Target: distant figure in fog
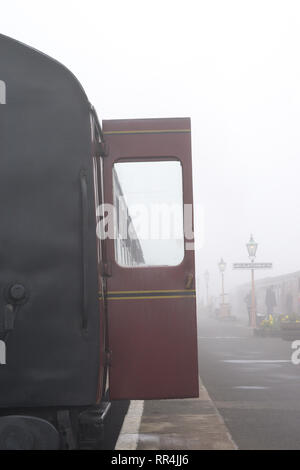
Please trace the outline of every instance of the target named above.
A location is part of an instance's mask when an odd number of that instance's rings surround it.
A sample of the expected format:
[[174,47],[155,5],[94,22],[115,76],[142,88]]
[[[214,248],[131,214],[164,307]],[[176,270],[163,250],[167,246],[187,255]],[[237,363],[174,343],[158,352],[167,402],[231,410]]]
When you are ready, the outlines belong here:
[[248,316],[248,324],[250,327],[251,323],[251,317],[252,299],[252,293],[250,290],[249,292],[246,296],[244,300],[246,304],[247,308]]
[[273,291],[273,286],[269,286],[271,287],[267,288],[265,302],[267,308],[267,312],[268,316],[271,315],[273,316],[274,312],[274,309],[277,304],[276,302],[276,298],[274,290]]
[[292,316],[293,314],[293,297],[290,289],[289,289],[286,295],[285,304],[285,308],[286,310],[285,314],[289,316]]

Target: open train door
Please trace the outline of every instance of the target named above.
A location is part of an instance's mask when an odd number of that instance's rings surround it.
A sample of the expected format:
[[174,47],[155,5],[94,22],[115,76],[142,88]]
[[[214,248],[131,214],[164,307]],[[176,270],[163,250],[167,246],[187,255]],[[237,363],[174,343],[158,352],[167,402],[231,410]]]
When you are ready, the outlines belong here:
[[178,119],[110,120],[103,121],[103,132],[105,141],[108,145],[108,155],[104,160],[104,178],[105,202],[114,206],[114,224],[115,232],[113,238],[111,227],[106,226],[107,260],[103,272],[107,279],[107,296],[110,367],[109,381],[111,399],[152,399],[198,397],[197,333],[196,314],[195,275],[192,226],[192,176],[190,119]]

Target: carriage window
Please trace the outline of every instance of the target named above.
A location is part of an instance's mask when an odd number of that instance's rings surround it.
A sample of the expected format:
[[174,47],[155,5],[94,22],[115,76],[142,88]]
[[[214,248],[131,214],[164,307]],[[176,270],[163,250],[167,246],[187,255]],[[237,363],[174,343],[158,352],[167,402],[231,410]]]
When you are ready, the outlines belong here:
[[116,163],[113,170],[114,190],[114,204],[116,216],[115,253],[117,264],[127,267],[140,266],[174,266],[180,264],[184,256],[183,203],[182,170],[180,162],[175,161],[140,162],[126,162]]

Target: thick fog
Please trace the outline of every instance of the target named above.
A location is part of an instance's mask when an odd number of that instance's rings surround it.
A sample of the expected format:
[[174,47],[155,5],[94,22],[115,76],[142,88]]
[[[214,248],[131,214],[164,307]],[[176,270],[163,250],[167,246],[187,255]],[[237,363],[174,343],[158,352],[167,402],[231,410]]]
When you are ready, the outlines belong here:
[[299,244],[300,240],[300,138],[300,66],[299,55],[300,33],[300,5],[298,1],[255,0],[247,1],[236,0],[176,1],[172,0],[132,1],[97,0],[75,1],[11,1],[0,5],[0,32],[15,38],[49,54],[68,66],[80,80],[101,118],[192,117],[192,128],[195,201],[197,205],[196,222],[198,284],[200,288],[200,295],[204,296],[204,270],[210,271],[210,292],[217,293],[221,290],[217,264],[221,256],[227,263],[225,278],[226,290],[248,280],[250,273],[231,270],[232,262],[247,261],[246,243],[252,232],[258,244],[257,261],[270,261],[274,263],[273,273],[261,271],[256,276],[275,275],[300,270]]

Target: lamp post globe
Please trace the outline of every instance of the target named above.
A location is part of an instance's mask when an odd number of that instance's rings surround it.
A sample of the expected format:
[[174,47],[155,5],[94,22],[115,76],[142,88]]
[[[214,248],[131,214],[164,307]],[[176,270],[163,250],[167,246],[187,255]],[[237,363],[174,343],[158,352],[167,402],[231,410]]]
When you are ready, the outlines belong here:
[[249,257],[252,260],[250,261],[254,261],[256,254],[258,245],[254,239],[252,234],[251,234],[249,242],[246,245]]
[[219,263],[218,262],[219,269],[221,273],[225,271],[226,267],[226,263],[224,261],[222,257]]

